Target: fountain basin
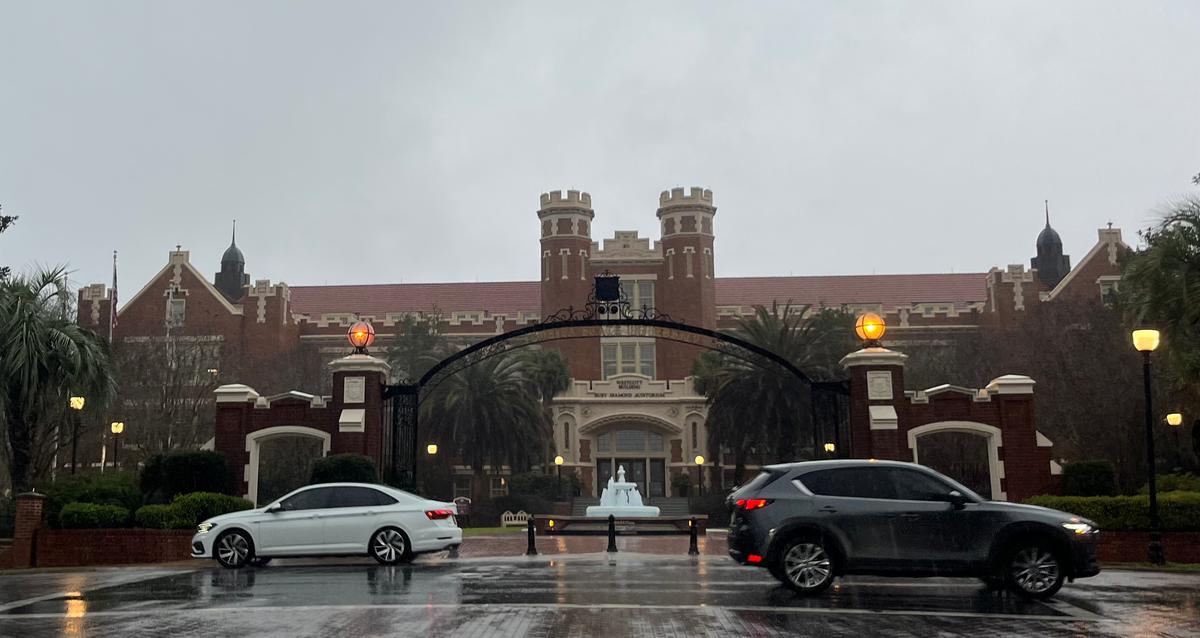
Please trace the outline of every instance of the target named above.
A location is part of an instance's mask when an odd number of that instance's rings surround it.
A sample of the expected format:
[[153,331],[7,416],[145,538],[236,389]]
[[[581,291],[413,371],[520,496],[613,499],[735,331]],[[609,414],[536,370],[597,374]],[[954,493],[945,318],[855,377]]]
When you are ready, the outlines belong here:
[[586,517],[592,518],[595,517],[606,518],[610,515],[618,517],[657,517],[660,513],[660,508],[655,506],[614,506],[598,505],[586,507]]

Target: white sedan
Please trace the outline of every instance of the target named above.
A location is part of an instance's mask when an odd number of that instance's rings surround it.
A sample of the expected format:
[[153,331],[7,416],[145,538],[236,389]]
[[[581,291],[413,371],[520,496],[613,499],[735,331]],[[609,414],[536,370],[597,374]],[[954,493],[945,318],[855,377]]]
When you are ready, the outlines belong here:
[[202,522],[192,540],[192,557],[197,558],[214,558],[225,568],[238,568],[247,564],[262,565],[276,557],[369,555],[382,564],[391,565],[410,561],[415,554],[442,550],[462,544],[462,532],[455,522],[455,504],[428,500],[403,491],[381,485],[350,483],[329,483],[302,487],[261,508],[220,515]]

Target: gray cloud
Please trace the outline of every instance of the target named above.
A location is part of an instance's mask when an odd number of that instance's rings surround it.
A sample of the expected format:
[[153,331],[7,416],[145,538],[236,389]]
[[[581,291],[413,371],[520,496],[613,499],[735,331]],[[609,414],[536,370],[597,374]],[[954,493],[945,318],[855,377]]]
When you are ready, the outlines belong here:
[[567,7],[562,3],[18,3],[0,3],[0,203],[22,220],[0,238],[0,263],[71,263],[80,282],[108,281],[111,250],[121,250],[125,298],[165,262],[166,252],[180,242],[204,272],[215,271],[235,216],[251,275],[296,283],[534,279],[537,271],[537,195],[544,190],[573,187],[591,191],[597,211],[595,238],[632,228],[655,237],[657,192],[676,185],[709,186],[717,198],[717,270],[725,275],[967,271],[1029,260],[1041,222],[1041,201],[1049,197],[1053,221],[1076,260],[1093,244],[1096,228],[1111,220],[1131,238],[1157,204],[1187,189],[1189,176],[1200,171],[1200,44],[1193,35],[1200,15],[1197,3],[953,3],[604,3]]

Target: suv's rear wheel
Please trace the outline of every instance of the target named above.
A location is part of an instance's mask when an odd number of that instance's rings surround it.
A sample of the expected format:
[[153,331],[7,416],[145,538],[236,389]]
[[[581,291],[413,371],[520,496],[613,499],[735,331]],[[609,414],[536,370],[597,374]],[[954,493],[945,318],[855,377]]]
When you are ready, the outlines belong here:
[[1030,598],[1043,599],[1053,596],[1062,586],[1065,576],[1063,563],[1055,549],[1043,540],[1029,539],[1016,543],[1011,547],[1004,565],[1006,582],[1010,590],[1019,595]]
[[834,562],[830,553],[819,538],[801,538],[788,543],[779,554],[777,566],[770,571],[786,585],[803,595],[816,595],[828,588],[834,579]]

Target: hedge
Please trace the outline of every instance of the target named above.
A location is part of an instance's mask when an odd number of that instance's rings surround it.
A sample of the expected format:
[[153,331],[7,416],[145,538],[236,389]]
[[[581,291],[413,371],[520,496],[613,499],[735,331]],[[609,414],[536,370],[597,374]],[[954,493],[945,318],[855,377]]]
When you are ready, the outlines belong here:
[[342,482],[377,483],[378,479],[374,462],[367,456],[355,454],[337,454],[320,459],[313,465],[310,484]]
[[105,474],[68,476],[44,486],[41,491],[47,496],[44,507],[44,519],[51,528],[63,527],[60,517],[61,510],[70,503],[86,503],[118,506],[130,511],[137,509],[142,503],[141,495],[134,476],[126,473],[109,473]]
[[169,503],[176,495],[197,492],[227,493],[229,484],[229,474],[227,460],[223,455],[210,451],[187,451],[153,455],[145,462],[140,477],[140,487],[147,503]]
[[[1200,476],[1189,473],[1170,473],[1156,476],[1156,487],[1159,493],[1180,491],[1195,492],[1200,492]],[[1144,494],[1148,494],[1148,483],[1141,488],[1140,493]]]
[[192,523],[179,515],[176,509],[169,505],[151,504],[139,508],[134,514],[135,525],[140,528],[155,529],[186,529],[192,527]]
[[59,516],[62,527],[68,529],[87,529],[127,527],[129,522],[129,510],[122,506],[75,502],[66,504],[61,510]]
[[1062,494],[1070,496],[1112,496],[1116,494],[1115,471],[1111,462],[1103,460],[1070,462],[1064,465],[1061,477],[1061,488]]
[[243,498],[208,492],[197,492],[177,496],[172,502],[170,506],[179,522],[179,526],[194,526],[205,520],[222,514],[254,508],[253,503]]
[[[507,479],[509,494],[536,496],[546,500],[561,499],[569,499],[580,491],[582,484],[578,477],[572,473],[561,476],[561,482],[559,482],[556,468],[549,473],[531,472],[513,475]],[[556,493],[556,483],[559,483]]]
[[[1149,496],[1104,496],[1088,497],[1043,495],[1028,499],[1026,503],[1056,509],[1089,519],[1097,523],[1101,531],[1137,531],[1150,529]],[[1177,492],[1160,493],[1158,500],[1160,520],[1165,531],[1200,531],[1200,492]]]

